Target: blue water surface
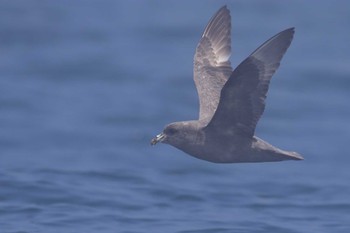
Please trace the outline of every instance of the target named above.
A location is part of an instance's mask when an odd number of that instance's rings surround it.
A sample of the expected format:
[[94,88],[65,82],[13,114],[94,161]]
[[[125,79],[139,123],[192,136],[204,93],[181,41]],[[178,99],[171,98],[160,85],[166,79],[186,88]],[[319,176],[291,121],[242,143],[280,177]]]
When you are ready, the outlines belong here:
[[[282,1],[272,0],[258,1],[134,1],[90,0],[34,1],[0,1],[0,233],[110,233],[114,232],[131,233],[217,233],[246,232],[271,233],[350,232],[350,158],[348,149],[350,136],[350,58],[349,1]],[[283,149],[297,151],[305,157],[305,161],[249,164],[215,164],[195,159],[172,147],[165,145],[149,146],[150,139],[162,130],[164,125],[174,121],[196,119],[198,112],[198,100],[192,77],[193,54],[201,34],[210,17],[225,3],[232,12],[232,63],[234,67],[267,39],[282,30],[295,26],[296,32],[294,40],[271,83],[264,115],[260,121],[256,133],[260,137]]]

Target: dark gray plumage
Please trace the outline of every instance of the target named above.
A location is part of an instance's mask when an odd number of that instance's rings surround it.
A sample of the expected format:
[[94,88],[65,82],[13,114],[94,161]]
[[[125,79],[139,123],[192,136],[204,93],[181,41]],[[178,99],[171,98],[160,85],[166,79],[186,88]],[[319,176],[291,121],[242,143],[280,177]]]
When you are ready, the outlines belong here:
[[271,78],[279,66],[281,60],[292,40],[294,32],[294,27],[279,33],[264,43],[247,58],[233,71],[229,60],[231,52],[231,19],[229,10],[224,6],[215,14],[206,27],[196,50],[194,58],[194,78],[200,102],[199,119],[192,121],[175,122],[168,125],[161,134],[157,135],[151,142],[152,145],[161,142],[169,144],[197,158],[218,163],[251,162],[263,162],[287,160],[298,160],[303,159],[297,152],[284,151],[273,146],[254,135],[256,125],[265,108],[265,100]]

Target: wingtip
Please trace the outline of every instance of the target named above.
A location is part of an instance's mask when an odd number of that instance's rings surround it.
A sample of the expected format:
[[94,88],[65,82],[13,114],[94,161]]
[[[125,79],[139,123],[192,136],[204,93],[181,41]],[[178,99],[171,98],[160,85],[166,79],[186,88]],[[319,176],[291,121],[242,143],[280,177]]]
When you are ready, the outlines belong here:
[[219,9],[227,9],[228,11],[228,8],[226,4],[224,5]]
[[293,36],[295,32],[295,27],[291,27],[289,28],[288,28],[281,32],[279,33],[287,33],[287,32],[292,34]]
[[300,154],[296,152],[291,152],[290,155],[291,156],[295,159],[293,160],[304,160],[304,157]]
[[228,9],[227,5],[224,5],[220,8],[219,9],[216,13],[215,15],[221,14],[219,13],[224,11],[228,13],[229,14],[230,14],[230,10]]

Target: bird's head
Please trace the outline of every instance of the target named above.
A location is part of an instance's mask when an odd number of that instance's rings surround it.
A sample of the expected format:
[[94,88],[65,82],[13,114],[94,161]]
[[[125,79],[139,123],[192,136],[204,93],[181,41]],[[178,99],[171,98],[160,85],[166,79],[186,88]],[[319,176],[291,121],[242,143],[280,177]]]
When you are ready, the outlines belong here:
[[179,131],[180,131],[182,127],[180,123],[176,122],[177,123],[172,123],[168,125],[164,128],[163,132],[157,135],[151,141],[151,145],[154,145],[158,143],[159,142],[170,144],[172,144],[171,142],[175,140],[179,135]]
[[183,145],[195,142],[198,136],[198,125],[193,122],[190,121],[186,122],[178,122],[172,123],[168,125],[164,128],[163,132],[159,134],[151,140],[151,145],[154,145],[160,142],[172,145],[176,147],[181,147],[181,145]]

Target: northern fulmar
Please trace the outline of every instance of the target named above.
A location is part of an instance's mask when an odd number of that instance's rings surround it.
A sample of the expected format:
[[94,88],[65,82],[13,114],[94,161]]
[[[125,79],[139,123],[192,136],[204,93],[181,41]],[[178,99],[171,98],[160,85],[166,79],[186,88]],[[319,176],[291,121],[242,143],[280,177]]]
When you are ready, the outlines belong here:
[[257,122],[263,113],[265,106],[265,101],[271,78],[279,66],[282,58],[293,38],[294,28],[287,29],[277,34],[265,42],[233,70],[229,60],[231,53],[231,20],[230,11],[224,5],[211,19],[207,25],[196,49],[194,60],[194,80],[199,98],[199,120],[175,122],[167,125],[163,131],[150,141],[153,146],[159,142],[169,144],[199,159],[217,163],[266,162],[289,160],[303,160],[302,156],[296,152],[285,151],[275,147],[254,135]]

